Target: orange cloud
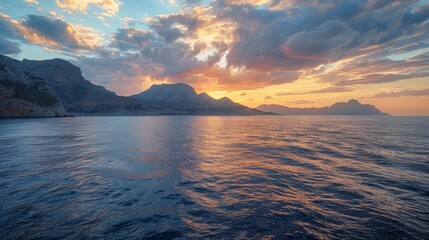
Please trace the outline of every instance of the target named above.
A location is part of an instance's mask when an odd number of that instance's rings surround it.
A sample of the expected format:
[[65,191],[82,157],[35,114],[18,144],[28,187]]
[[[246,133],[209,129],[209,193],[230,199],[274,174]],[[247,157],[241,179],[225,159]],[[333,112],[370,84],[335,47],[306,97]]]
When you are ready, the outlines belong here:
[[40,3],[36,0],[26,0],[24,1],[30,3],[34,4],[38,4]]
[[259,6],[267,4],[271,4],[272,2],[272,0],[225,0],[225,3],[230,4],[238,5],[243,4],[255,6]]
[[76,11],[85,12],[85,14],[87,9],[91,4],[96,5],[105,11],[102,15],[105,16],[114,16],[119,10],[119,8],[121,4],[121,2],[116,0],[56,0],[56,3],[58,7],[76,12]]
[[78,25],[74,25],[70,23],[60,19],[47,17],[45,16],[30,15],[20,22],[15,22],[16,27],[20,30],[24,39],[31,43],[58,49],[64,49],[73,52],[84,52],[90,50],[95,50],[101,46],[101,37],[96,31],[91,28]]
[[72,53],[82,53],[99,49],[102,45],[101,35],[91,28],[79,25],[74,25],[61,19],[44,16],[34,15],[29,15],[19,21],[10,18],[10,16],[4,14],[0,14],[0,19],[5,25],[9,38],[12,37],[17,40],[24,40],[24,41],[32,44],[44,46],[54,51],[66,51]]

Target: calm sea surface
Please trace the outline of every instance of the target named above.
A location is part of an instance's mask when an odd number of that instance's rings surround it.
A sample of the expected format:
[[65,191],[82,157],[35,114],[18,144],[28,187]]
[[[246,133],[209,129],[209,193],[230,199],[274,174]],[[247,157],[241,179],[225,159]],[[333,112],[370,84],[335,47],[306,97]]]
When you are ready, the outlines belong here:
[[397,117],[378,117],[278,116],[244,117],[161,116],[157,117],[85,117],[46,119],[22,119],[0,120],[0,239],[207,239],[429,239],[429,118]]

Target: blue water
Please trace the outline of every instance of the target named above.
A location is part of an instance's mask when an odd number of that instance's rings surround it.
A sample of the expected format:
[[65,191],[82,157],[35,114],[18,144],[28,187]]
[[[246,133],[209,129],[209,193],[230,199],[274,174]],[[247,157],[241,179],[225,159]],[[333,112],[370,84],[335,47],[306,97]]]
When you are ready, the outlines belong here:
[[249,117],[161,116],[157,117],[85,117],[46,119],[22,119],[0,120],[0,239],[248,239],[429,239],[429,118],[397,117],[271,116]]

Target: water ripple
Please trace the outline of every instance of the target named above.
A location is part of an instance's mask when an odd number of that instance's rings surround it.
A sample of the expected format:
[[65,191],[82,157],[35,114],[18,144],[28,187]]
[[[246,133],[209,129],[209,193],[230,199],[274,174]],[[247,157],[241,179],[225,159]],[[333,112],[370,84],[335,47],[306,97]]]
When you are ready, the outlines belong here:
[[164,116],[160,117],[84,117],[53,119],[0,120],[0,236],[4,239],[107,239],[428,239],[429,231],[429,118],[385,117],[333,117],[301,116],[222,117]]

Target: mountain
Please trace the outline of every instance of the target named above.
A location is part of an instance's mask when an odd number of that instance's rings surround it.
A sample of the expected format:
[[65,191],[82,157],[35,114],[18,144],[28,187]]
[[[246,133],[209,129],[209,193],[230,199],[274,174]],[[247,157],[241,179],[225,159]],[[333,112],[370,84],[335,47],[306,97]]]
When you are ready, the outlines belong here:
[[[76,115],[152,115],[175,114],[210,115],[259,115],[267,113],[240,105],[227,98],[215,99],[204,93],[199,94],[190,86],[182,83],[174,84],[153,85],[150,89],[139,94],[129,97],[119,96],[103,87],[93,84],[82,76],[81,70],[76,66],[62,59],[54,59],[37,61],[25,59],[21,61],[0,55],[2,66],[0,78],[1,83],[0,96],[2,114],[6,116],[63,116],[69,113]],[[45,100],[50,97],[49,105],[41,100]],[[23,107],[30,104],[32,107]]]
[[54,89],[48,85],[47,81],[30,73],[26,72],[22,69],[19,61],[6,57],[0,56],[0,117],[53,117],[68,116],[67,112]]
[[240,105],[225,97],[220,99],[214,99],[206,93],[197,94],[194,88],[184,83],[178,83],[174,84],[167,84],[153,85],[147,90],[141,93],[131,96],[132,98],[142,100],[150,104],[157,104],[163,109],[168,111],[186,114],[199,114],[210,115],[214,114],[219,115],[231,114],[238,115],[257,115],[266,114],[266,113]]
[[58,94],[62,103],[68,111],[77,114],[125,114],[132,111],[137,112],[143,110],[150,110],[147,106],[141,102],[127,97],[118,96],[113,92],[101,86],[95,85],[83,77],[80,69],[69,62],[62,59],[56,59],[37,61],[24,59],[21,63],[22,68],[26,71],[40,77],[45,78],[47,82]]
[[346,103],[342,102],[336,103],[328,107],[316,108],[290,108],[286,106],[272,104],[267,106],[266,104],[258,106],[256,109],[263,111],[272,112],[284,115],[389,115],[382,112],[373,105],[366,104],[362,104],[358,101],[353,99]]
[[189,99],[189,97],[196,96],[197,94],[194,88],[186,84],[180,83],[175,84],[169,84],[153,85],[147,90],[141,93],[132,96],[130,97],[146,100],[156,101],[169,102],[181,102],[185,101]]

